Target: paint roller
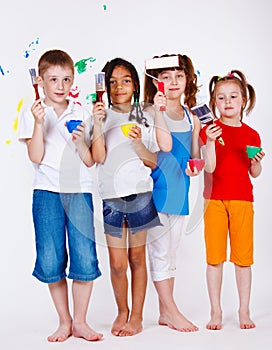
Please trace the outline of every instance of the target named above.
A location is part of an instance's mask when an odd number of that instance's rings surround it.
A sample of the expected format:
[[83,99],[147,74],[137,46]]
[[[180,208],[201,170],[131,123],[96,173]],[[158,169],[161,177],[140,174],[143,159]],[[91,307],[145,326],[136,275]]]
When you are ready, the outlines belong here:
[[[157,80],[158,82],[158,90],[164,93],[164,83],[161,81],[156,77],[152,75],[152,70],[163,69],[169,69],[177,67],[180,67],[180,59],[178,55],[172,55],[174,56],[159,57],[153,58],[145,61],[145,74],[153,79]],[[166,107],[161,105],[160,110],[165,112],[166,108]],[[151,71],[150,74],[146,71]]]

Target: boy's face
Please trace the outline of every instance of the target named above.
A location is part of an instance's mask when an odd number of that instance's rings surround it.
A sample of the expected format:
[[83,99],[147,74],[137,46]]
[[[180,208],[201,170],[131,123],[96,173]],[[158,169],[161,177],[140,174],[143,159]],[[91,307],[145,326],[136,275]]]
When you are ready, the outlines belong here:
[[72,69],[68,67],[54,66],[50,66],[46,71],[41,77],[38,77],[38,85],[44,89],[45,99],[45,103],[48,105],[60,104],[65,101],[72,86],[74,77]]

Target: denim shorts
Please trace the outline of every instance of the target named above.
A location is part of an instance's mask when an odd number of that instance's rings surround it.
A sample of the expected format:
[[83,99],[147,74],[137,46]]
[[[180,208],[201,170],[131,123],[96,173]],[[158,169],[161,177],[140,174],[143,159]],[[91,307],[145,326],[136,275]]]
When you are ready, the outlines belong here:
[[145,230],[160,225],[160,222],[157,211],[153,202],[152,196],[152,192],[145,193],[135,194],[124,197],[103,200],[103,207],[104,227],[105,233],[121,238],[122,236],[122,229],[125,222],[126,222],[130,231],[134,234],[140,231]]
[[95,240],[93,217],[93,208],[92,195],[89,193],[58,193],[41,190],[34,190],[32,211],[35,231],[36,249],[36,261],[33,274],[39,280],[46,283],[54,283],[59,281],[66,277],[66,269],[69,261],[69,269],[68,278],[80,281],[90,281],[95,279],[101,275],[98,265]]

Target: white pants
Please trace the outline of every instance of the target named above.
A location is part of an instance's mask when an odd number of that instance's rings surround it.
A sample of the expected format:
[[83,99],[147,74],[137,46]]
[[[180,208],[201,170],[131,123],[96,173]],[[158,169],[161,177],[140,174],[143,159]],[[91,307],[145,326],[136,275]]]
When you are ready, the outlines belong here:
[[152,281],[159,281],[174,277],[175,277],[176,263],[176,254],[179,244],[181,237],[184,219],[184,216],[178,215],[171,215],[159,212],[159,217],[161,222],[163,226],[157,226],[148,230],[147,239],[147,245],[149,258],[150,268],[151,277]]

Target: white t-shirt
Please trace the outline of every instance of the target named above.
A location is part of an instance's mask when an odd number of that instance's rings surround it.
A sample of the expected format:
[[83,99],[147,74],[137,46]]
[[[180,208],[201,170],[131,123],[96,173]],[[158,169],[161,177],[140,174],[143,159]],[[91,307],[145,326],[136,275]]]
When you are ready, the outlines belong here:
[[[98,181],[99,191],[102,199],[117,198],[124,197],[133,194],[144,193],[153,190],[153,181],[150,175],[152,170],[144,164],[135,151],[131,140],[123,135],[120,125],[132,122],[128,121],[129,113],[119,113],[112,110],[107,110],[106,117],[102,128],[104,136],[107,155],[104,163],[98,165]],[[142,131],[142,141],[146,148],[152,152],[158,152],[159,148],[157,143],[154,122],[153,118],[146,112],[144,114],[150,127],[138,124]]]
[[[45,149],[44,156],[40,164],[33,163],[35,171],[33,188],[62,193],[69,193],[92,192],[92,176],[90,168],[86,167],[79,157],[71,135],[65,125],[66,121],[72,120],[72,119],[85,121],[86,126],[85,131],[85,141],[89,146],[91,142],[90,132],[94,123],[89,112],[79,105],[74,103],[73,101],[69,101],[67,108],[59,118],[53,108],[42,104],[45,108],[44,135]],[[34,126],[34,118],[29,107],[22,111],[19,120],[19,140],[23,141],[32,138]]]

